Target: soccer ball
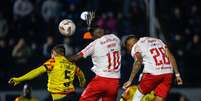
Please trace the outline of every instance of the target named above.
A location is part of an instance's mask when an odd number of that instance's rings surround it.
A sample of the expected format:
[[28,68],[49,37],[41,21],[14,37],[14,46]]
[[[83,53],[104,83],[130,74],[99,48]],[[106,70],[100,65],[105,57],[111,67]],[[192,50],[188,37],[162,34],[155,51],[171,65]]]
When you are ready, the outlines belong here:
[[61,34],[65,36],[69,36],[73,35],[76,29],[76,25],[75,24],[72,20],[68,19],[66,19],[62,20],[59,24],[59,30]]

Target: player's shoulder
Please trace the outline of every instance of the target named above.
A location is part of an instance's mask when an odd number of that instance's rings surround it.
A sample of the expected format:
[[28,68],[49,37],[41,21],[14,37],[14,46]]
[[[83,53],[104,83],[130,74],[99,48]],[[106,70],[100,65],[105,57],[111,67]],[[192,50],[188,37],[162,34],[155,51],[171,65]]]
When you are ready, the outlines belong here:
[[110,39],[120,41],[119,37],[113,33],[109,34],[107,34],[102,37],[101,36],[101,40]]
[[164,42],[162,40],[154,37],[142,37],[139,39],[139,43],[145,43],[148,42],[146,43],[153,42]]
[[155,39],[152,37],[141,37],[138,42],[142,42],[140,43],[147,42],[148,40]]
[[120,38],[114,33],[110,33],[112,34],[109,34],[109,36],[114,37],[118,39]]

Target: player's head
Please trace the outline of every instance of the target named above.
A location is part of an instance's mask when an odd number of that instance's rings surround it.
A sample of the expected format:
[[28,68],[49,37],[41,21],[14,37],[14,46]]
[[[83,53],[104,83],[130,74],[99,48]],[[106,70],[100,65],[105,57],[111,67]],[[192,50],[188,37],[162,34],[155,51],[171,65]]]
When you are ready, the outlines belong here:
[[130,53],[133,46],[139,39],[139,37],[134,35],[128,35],[125,40],[124,42],[124,46],[128,51]]
[[65,54],[65,48],[63,44],[58,44],[60,45],[55,45],[57,46],[53,47],[51,56],[53,57],[59,55],[60,55],[64,56]]
[[23,88],[23,96],[28,98],[31,97],[31,87],[27,84],[25,84]]
[[104,29],[100,28],[95,28],[94,30],[93,28],[92,35],[93,33],[93,38],[97,39],[98,38],[102,37],[103,36],[105,32],[104,33]]

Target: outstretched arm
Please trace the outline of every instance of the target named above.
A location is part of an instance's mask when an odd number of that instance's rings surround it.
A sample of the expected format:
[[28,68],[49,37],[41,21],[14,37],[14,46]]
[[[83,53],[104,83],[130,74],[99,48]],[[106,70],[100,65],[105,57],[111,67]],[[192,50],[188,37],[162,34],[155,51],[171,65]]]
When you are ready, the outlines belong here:
[[135,55],[135,61],[133,65],[133,66],[129,80],[123,85],[123,88],[126,88],[130,86],[136,74],[137,74],[141,67],[142,63],[142,57],[140,53],[138,51]]
[[74,62],[77,61],[83,57],[80,53],[77,54],[70,57],[69,56],[69,60]]
[[42,73],[46,72],[46,69],[43,65],[39,67],[35,69],[34,69],[26,74],[22,76],[18,77],[14,77],[10,79],[8,83],[9,83],[15,86],[16,85],[23,81],[30,80],[40,75],[40,74],[44,74]]
[[76,70],[76,75],[78,78],[80,85],[80,87],[84,87],[86,83],[86,80],[83,72],[77,67]]
[[70,57],[69,56],[69,60],[74,62],[77,61],[82,58],[86,58],[88,56],[92,55],[94,51],[94,46],[95,42],[93,42],[91,43],[78,53],[77,54]]
[[183,84],[183,80],[181,79],[180,75],[176,61],[174,57],[171,52],[170,52],[168,48],[166,48],[166,55],[170,61],[171,65],[172,64],[176,78],[176,80],[178,85],[182,85]]

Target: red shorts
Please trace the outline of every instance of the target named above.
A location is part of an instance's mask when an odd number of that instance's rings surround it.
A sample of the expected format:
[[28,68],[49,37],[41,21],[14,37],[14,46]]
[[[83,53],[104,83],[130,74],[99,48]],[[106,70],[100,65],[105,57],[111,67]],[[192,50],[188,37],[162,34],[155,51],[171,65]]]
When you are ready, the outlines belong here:
[[85,90],[84,91],[81,96],[80,101],[96,101],[100,99],[102,100],[100,101],[116,101],[117,93],[118,93],[119,83],[119,79],[109,78],[107,78],[103,77],[97,76],[93,78],[87,86]]
[[172,82],[173,74],[169,73],[169,74],[154,75],[148,74],[143,74],[143,76],[140,82],[139,86],[138,86],[143,94],[146,94],[153,90],[154,90],[156,96],[163,97],[161,98],[166,98],[170,90]]

